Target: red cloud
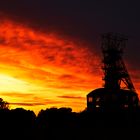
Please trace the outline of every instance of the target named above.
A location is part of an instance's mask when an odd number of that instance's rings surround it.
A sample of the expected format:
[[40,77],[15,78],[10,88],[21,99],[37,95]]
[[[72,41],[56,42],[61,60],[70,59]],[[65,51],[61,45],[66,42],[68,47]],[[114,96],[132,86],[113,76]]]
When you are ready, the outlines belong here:
[[[56,33],[52,32],[47,34],[32,29],[26,26],[20,25],[14,22],[7,20],[0,23],[0,73],[8,75],[17,79],[22,80],[27,82],[28,91],[23,93],[22,88],[21,93],[18,91],[19,95],[15,94],[9,94],[8,98],[10,103],[15,97],[15,101],[10,105],[37,106],[41,105],[45,107],[49,104],[52,106],[67,106],[71,107],[75,110],[83,110],[86,106],[86,100],[83,99],[90,91],[94,89],[102,86],[101,61],[98,55],[94,49],[91,50],[88,44],[76,43],[72,40],[65,37],[60,36]],[[3,93],[3,97],[7,97],[7,93]],[[34,96],[39,101],[35,101]],[[66,100],[70,98],[70,101]],[[75,103],[75,99],[78,101]],[[32,103],[28,102],[32,100]],[[24,100],[24,103],[21,102]],[[1,93],[1,87],[0,90]]]

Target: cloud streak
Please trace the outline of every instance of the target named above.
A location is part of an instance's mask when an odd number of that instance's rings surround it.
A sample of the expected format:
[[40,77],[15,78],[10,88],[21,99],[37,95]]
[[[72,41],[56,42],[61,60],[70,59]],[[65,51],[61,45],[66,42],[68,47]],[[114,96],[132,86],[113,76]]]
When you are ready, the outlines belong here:
[[63,96],[58,96],[59,98],[70,99],[79,99],[77,100],[82,99],[82,100],[86,98],[84,97],[78,96],[76,96],[72,95],[74,96],[70,95],[61,95]]
[[44,105],[46,104],[40,103],[10,103],[10,105],[23,106],[37,106]]
[[[48,107],[53,106],[68,106],[73,108],[73,110],[83,110],[86,106],[86,100],[85,98],[87,93],[94,89],[102,86],[102,81],[101,62],[99,54],[95,53],[97,52],[93,44],[92,50],[90,45],[79,41],[76,42],[66,36],[63,36],[54,31],[45,33],[27,26],[20,24],[17,22],[6,19],[1,22],[0,25],[0,79],[4,78],[0,82],[6,81],[4,87],[0,87],[0,95],[9,102],[13,108],[19,106],[24,106],[27,108],[32,107],[29,109],[38,110]],[[137,79],[134,75],[134,80],[138,86],[139,80],[138,82],[139,76]],[[7,90],[7,85],[9,85],[8,91]]]

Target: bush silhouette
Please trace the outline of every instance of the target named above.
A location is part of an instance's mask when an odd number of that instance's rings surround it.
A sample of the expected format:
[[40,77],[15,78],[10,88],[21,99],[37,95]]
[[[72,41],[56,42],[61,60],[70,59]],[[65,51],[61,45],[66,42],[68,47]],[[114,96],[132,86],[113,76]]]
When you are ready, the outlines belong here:
[[[57,139],[74,139],[72,138],[78,139],[80,138],[89,139],[93,137],[93,136],[97,138],[103,136],[103,133],[111,133],[111,132],[118,136],[122,135],[122,130],[124,135],[126,139],[127,138],[131,135],[133,130],[137,130],[140,126],[140,107],[136,110],[126,111],[102,112],[94,111],[90,112],[86,110],[83,111],[78,113],[74,112],[73,113],[71,108],[67,108],[63,107],[61,108],[48,108],[45,110],[41,110],[37,116],[35,115],[33,111],[22,109],[24,108],[18,108],[10,110],[6,108],[2,109],[0,109],[0,127],[1,137],[7,138],[7,140],[10,135],[10,139],[26,139],[33,140],[38,139],[36,140],[52,139],[50,140]],[[127,132],[131,131],[131,133]]]
[[8,109],[9,107],[9,103],[5,101],[1,98],[0,99],[0,109]]

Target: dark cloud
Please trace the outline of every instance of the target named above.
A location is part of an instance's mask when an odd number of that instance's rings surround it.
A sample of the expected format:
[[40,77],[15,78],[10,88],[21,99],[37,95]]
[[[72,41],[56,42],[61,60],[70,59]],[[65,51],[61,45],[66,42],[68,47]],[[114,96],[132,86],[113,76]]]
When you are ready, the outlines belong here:
[[[11,94],[13,93],[9,94],[6,94],[6,96],[13,97],[14,94],[15,97],[19,97],[23,99],[22,100],[21,102],[9,102],[10,106],[14,105],[19,106],[41,106],[53,104],[53,105],[55,104],[59,104],[62,103],[60,104],[64,103],[62,101],[58,101],[50,99],[49,99],[38,97],[34,95],[33,94],[31,98],[31,94],[26,94],[18,93],[20,94],[15,93]],[[24,98],[27,97],[29,98]]]
[[73,79],[77,79],[75,76],[67,74],[63,74],[65,75],[62,75],[58,78],[61,80],[68,79],[66,80]]
[[66,95],[61,95],[63,96],[58,96],[59,98],[72,99],[84,99],[85,101],[85,98],[80,96],[74,96],[70,95],[72,96]]
[[[51,30],[49,31],[54,31],[59,32],[63,35],[72,37],[78,39],[87,41],[96,44],[93,49],[95,48],[100,49],[100,34],[111,31],[116,32],[122,33],[128,35],[129,38],[128,47],[126,50],[126,59],[130,61],[133,66],[140,67],[136,62],[140,59],[139,55],[140,49],[139,45],[140,45],[139,41],[140,35],[139,37],[140,27],[139,29],[140,21],[140,7],[139,9],[140,2],[131,0],[118,0],[114,1],[110,0],[103,1],[95,0],[94,1],[88,0],[72,0],[68,1],[64,0],[59,0],[61,1],[55,0],[52,1],[48,0],[25,0],[21,1],[17,0],[0,0],[0,12],[6,16],[10,17],[24,24],[28,24],[32,27],[36,28],[45,32]],[[53,57],[49,59],[53,62]]]
[[101,1],[103,2],[96,0],[93,1],[89,0],[76,0],[78,1],[73,0],[69,1],[61,0],[60,1],[54,0],[53,1],[47,0],[26,0],[22,1],[16,0],[2,0],[0,3],[0,10],[11,15],[19,20],[24,20],[24,19],[37,25],[44,28],[54,28],[62,31],[66,31],[67,34],[74,35],[82,36],[85,38],[89,37],[87,38],[94,39],[95,34],[97,37],[96,33],[101,33],[105,31],[109,31],[111,30],[119,32],[120,31],[125,33],[127,33],[133,30],[137,31],[135,25],[139,25],[140,21],[139,18],[138,20],[140,10],[138,4],[139,6],[139,2],[128,1],[124,0],[124,1],[119,0],[115,1],[108,0],[106,1]]
[[47,104],[39,103],[10,103],[10,105],[25,106],[36,106],[45,105]]

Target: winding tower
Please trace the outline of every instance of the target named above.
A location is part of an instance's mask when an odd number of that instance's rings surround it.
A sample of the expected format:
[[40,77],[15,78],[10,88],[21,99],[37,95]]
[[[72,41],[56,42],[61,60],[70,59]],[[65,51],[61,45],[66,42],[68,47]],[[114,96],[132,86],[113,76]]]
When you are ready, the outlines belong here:
[[104,75],[103,79],[104,81],[104,87],[95,90],[90,92],[87,96],[87,109],[90,110],[99,109],[103,110],[118,109],[129,109],[136,108],[138,105],[138,100],[139,102],[138,96],[135,89],[129,74],[126,68],[125,64],[123,60],[123,55],[124,49],[126,45],[127,39],[125,36],[118,34],[111,33],[107,33],[102,35],[102,45],[101,45],[103,57],[102,63],[103,62],[102,68]]

